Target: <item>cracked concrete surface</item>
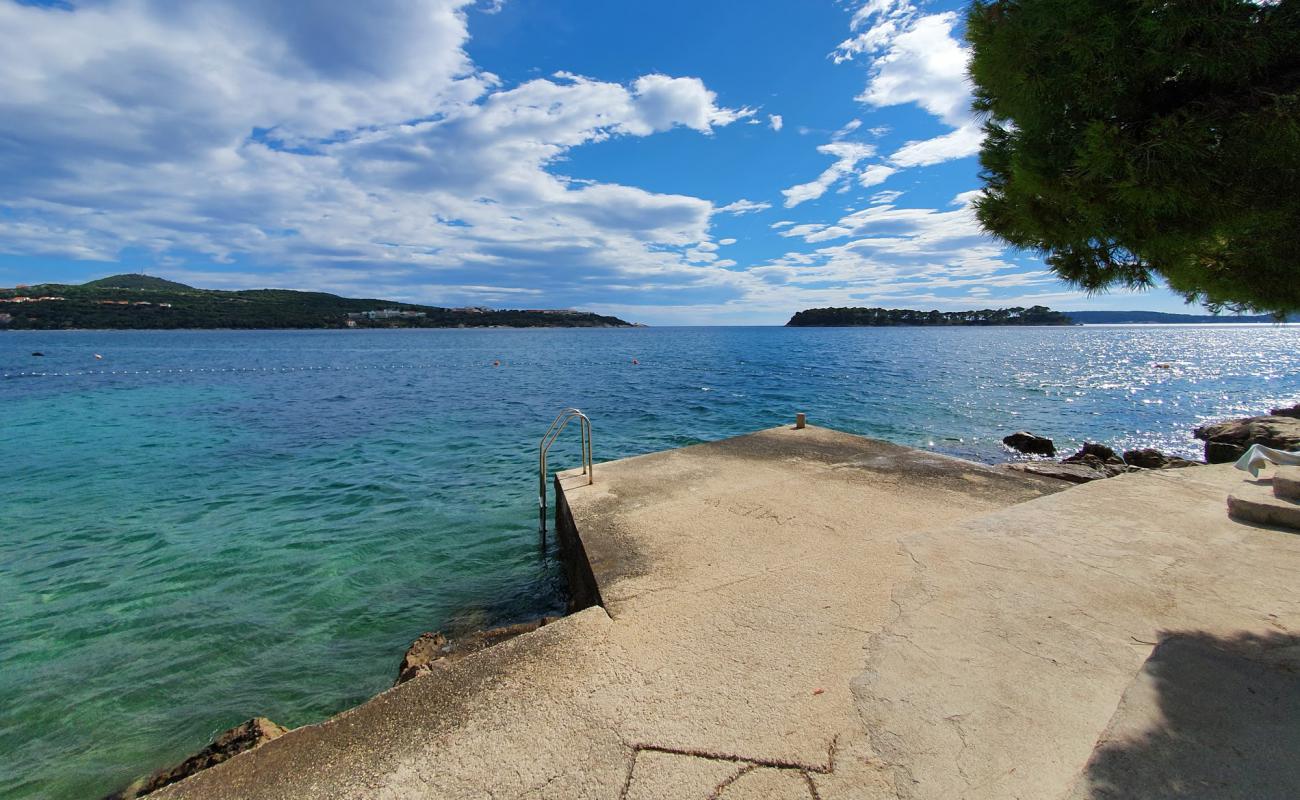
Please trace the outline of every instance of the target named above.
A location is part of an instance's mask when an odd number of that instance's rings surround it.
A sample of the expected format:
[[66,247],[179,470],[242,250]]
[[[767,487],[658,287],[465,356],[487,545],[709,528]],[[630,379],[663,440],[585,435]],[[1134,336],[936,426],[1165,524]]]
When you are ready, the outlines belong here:
[[1172,629],[1230,633],[1262,628],[1283,636],[1300,626],[1293,584],[1300,562],[1300,538],[1228,521],[1222,504],[1234,475],[1218,467],[1126,476],[1059,492],[1064,484],[813,427],[778,430],[596,466],[596,484],[565,479],[565,497],[604,603],[410,681],[328,722],[295,731],[159,793],[174,798],[727,798],[841,798],[1093,797],[1092,749],[1109,725],[1117,740],[1160,720],[1136,699],[1119,722],[1111,719],[1155,644]]

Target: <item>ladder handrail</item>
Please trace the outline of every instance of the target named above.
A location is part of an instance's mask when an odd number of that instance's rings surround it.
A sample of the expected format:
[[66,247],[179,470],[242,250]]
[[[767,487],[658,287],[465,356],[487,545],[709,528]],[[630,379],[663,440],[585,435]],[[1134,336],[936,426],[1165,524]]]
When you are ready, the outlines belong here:
[[547,479],[547,455],[550,448],[570,422],[575,418],[579,420],[582,446],[582,474],[588,475],[588,486],[594,482],[594,469],[592,461],[591,426],[590,420],[580,409],[569,407],[561,411],[553,421],[539,443],[539,527],[541,532],[545,534],[547,503],[546,487]]

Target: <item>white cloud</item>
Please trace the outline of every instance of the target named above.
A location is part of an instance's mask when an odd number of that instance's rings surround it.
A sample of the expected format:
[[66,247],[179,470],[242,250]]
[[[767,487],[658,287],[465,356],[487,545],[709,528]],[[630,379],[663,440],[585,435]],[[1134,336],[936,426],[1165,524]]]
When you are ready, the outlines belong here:
[[875,147],[861,143],[838,141],[819,146],[818,152],[835,157],[836,161],[814,180],[810,182],[793,186],[782,190],[787,208],[793,207],[810,200],[817,199],[838,182],[851,176],[859,162],[875,154]]
[[753,201],[746,199],[740,199],[729,204],[719,207],[714,210],[718,213],[724,213],[736,215],[741,215],[763,211],[772,208],[771,204],[766,202]]
[[856,10],[851,25],[856,32],[870,23],[870,27],[842,43],[834,53],[837,63],[869,55],[872,59],[867,85],[857,99],[876,108],[914,103],[954,130],[929,139],[910,141],[884,159],[887,166],[869,167],[859,179],[863,186],[878,184],[899,169],[930,165],[977,154],[984,134],[970,109],[971,88],[967,74],[970,52],[955,33],[958,16],[952,12],[923,15],[909,0],[868,0]]
[[844,138],[861,127],[862,123],[860,119],[853,119],[847,123],[834,133],[831,138],[834,142]]
[[638,78],[633,84],[634,102],[641,125],[633,124],[626,129],[637,136],[667,130],[677,125],[682,125],[704,133],[711,133],[714,126],[724,126],[755,113],[750,109],[733,110],[717,107],[715,93],[707,89],[699,78],[674,78],[664,75],[654,74]]
[[870,187],[882,183],[899,170],[897,168],[881,164],[875,164],[867,167],[859,174],[858,179],[859,184],[863,187]]
[[589,275],[630,274],[680,282],[713,280],[691,264],[683,249],[708,241],[712,204],[700,198],[567,178],[558,171],[568,150],[619,136],[647,136],[679,126],[706,134],[754,113],[723,106],[699,78],[651,74],[625,85],[564,74],[508,88],[472,63],[464,49],[470,0],[381,0],[365,4],[269,4],[241,0],[175,5],[155,0],[105,0],[71,10],[0,2],[0,30],[6,31],[6,58],[0,61],[1,186],[0,252],[112,260],[131,247],[165,260],[190,252],[218,262],[250,257],[284,267],[265,276],[287,285],[374,291],[382,274],[396,288],[424,287],[425,297],[482,285],[489,274],[501,293],[527,284],[546,269],[549,286],[580,285]]
[[773,131],[778,132],[782,130],[784,123],[782,115],[768,115],[769,125]]
[[873,61],[871,77],[859,100],[878,107],[914,103],[953,127],[961,127],[970,117],[970,87],[966,72],[970,54],[969,49],[960,44],[953,31],[958,16],[952,12],[917,17],[911,24],[883,40],[879,47],[885,51]]
[[883,305],[951,308],[987,300],[994,292],[998,303],[1014,304],[1021,297],[1058,285],[1052,275],[1039,271],[1026,272],[1021,264],[1006,260],[1002,246],[989,238],[981,229],[969,203],[979,192],[964,192],[954,197],[950,209],[899,208],[891,204],[899,193],[880,192],[872,206],[843,216],[831,224],[809,223],[782,226],[780,235],[816,246],[809,252],[792,251],[748,271],[744,302],[752,308],[794,308],[818,305]]
[[893,153],[889,159],[892,164],[902,168],[931,165],[978,154],[983,140],[983,132],[976,124],[966,124],[950,133],[929,139],[909,142]]

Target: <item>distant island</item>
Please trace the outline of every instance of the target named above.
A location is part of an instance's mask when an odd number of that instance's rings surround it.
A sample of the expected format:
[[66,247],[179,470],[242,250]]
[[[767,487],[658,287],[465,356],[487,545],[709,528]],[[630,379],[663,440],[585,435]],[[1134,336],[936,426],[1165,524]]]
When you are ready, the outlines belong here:
[[790,327],[907,326],[946,326],[1069,325],[1073,323],[1069,316],[1042,306],[1019,307],[950,312],[875,308],[822,308],[799,311],[785,324]]
[[0,289],[0,329],[297,329],[338,328],[582,327],[635,327],[615,317],[573,310],[513,310],[478,307],[447,308],[373,299],[349,299],[326,293],[275,289],[225,291],[202,289],[147,275],[125,273],[77,285],[46,284]]
[[1268,323],[1300,321],[1300,316],[1293,315],[1285,320],[1279,320],[1269,315],[1197,315],[1144,311],[1085,311],[1057,312],[1043,306],[949,312],[875,308],[817,308],[798,312],[785,324],[789,327],[915,326],[1020,326],[1106,324],[1147,324]]

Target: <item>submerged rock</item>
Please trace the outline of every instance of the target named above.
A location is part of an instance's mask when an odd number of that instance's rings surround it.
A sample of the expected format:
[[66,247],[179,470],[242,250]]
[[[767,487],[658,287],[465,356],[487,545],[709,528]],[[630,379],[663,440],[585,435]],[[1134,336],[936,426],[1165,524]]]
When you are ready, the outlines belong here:
[[1287,413],[1235,419],[1208,424],[1197,428],[1194,432],[1195,437],[1206,442],[1205,447],[1206,461],[1210,463],[1223,463],[1235,461],[1254,443],[1286,451],[1300,450],[1300,417],[1288,415],[1294,409],[1276,409]]
[[1025,431],[1018,431],[1003,438],[1004,445],[1019,452],[1028,454],[1037,455],[1053,456],[1056,452],[1053,440]]
[[104,800],[131,800],[148,794],[203,770],[223,762],[241,753],[255,748],[288,732],[285,728],[264,717],[255,717],[218,735],[208,746],[174,767],[158,771],[120,791],[107,796]]
[[418,637],[407,650],[400,667],[395,686],[426,673],[444,666],[468,655],[524,633],[528,633],[556,620],[556,617],[543,617],[532,621],[477,631],[450,641],[442,632],[427,632]]

